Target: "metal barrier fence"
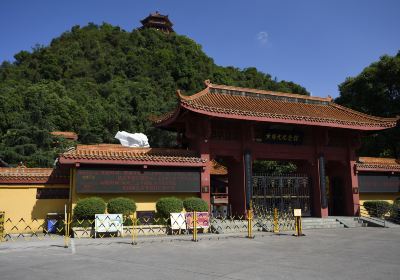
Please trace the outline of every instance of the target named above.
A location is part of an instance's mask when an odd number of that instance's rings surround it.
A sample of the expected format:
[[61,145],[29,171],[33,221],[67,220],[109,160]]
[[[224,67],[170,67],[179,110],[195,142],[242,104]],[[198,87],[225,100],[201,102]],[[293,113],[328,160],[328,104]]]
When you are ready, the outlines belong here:
[[[69,246],[71,238],[77,239],[92,238],[124,238],[129,240],[129,243],[136,244],[141,239],[146,240],[146,236],[158,237],[167,236],[183,236],[192,237],[192,241],[198,241],[200,235],[227,234],[232,234],[252,238],[255,232],[268,232],[295,231],[295,220],[292,213],[279,213],[276,208],[275,211],[263,213],[249,210],[246,215],[233,217],[233,216],[226,217],[220,216],[215,217],[206,212],[172,213],[170,217],[143,217],[137,218],[133,215],[115,215],[108,214],[100,215],[93,219],[76,219],[69,214],[65,217],[58,217],[52,220],[24,219],[23,218],[14,220],[10,218],[4,219],[5,213],[0,211],[0,234],[3,236],[2,241],[30,240],[35,239],[41,240],[46,239],[63,239],[65,248]],[[4,222],[3,226],[1,225],[2,217]]]

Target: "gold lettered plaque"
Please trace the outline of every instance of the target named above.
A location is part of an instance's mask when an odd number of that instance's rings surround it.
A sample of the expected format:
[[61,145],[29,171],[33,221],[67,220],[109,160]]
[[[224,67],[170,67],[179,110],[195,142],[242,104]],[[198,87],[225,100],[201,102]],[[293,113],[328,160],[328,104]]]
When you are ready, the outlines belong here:
[[294,209],[294,216],[297,217],[301,217],[301,209]]

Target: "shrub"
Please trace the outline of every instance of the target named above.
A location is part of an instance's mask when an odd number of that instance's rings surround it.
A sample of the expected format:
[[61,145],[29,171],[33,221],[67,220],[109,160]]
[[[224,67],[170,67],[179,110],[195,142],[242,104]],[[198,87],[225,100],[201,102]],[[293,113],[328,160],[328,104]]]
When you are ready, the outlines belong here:
[[208,207],[208,203],[204,200],[200,198],[196,197],[192,197],[184,200],[183,203],[185,210],[188,212],[196,211],[201,212],[208,212],[209,208]]
[[78,201],[77,204],[74,209],[74,218],[84,220],[91,220],[95,218],[95,214],[104,214],[106,209],[106,204],[104,200],[102,198],[98,197],[90,197]]
[[372,216],[381,218],[382,217],[389,212],[391,206],[389,202],[385,201],[365,201],[363,205],[366,210],[367,210],[369,215]]
[[116,198],[112,199],[108,202],[107,207],[108,213],[113,214],[122,214],[125,216],[132,214],[136,211],[136,204],[134,200],[127,198],[121,197]]
[[392,207],[391,214],[391,219],[396,223],[400,223],[400,198],[397,198],[394,202]]
[[159,216],[163,218],[169,218],[171,213],[181,212],[183,209],[183,205],[182,200],[179,199],[175,197],[164,197],[166,198],[161,198],[157,201],[156,206],[157,211],[158,215]]

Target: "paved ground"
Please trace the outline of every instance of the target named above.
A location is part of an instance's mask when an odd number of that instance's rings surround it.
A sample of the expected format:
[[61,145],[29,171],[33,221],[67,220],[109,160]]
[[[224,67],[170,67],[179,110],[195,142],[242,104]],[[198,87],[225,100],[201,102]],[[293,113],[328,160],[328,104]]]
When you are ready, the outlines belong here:
[[111,241],[101,240],[76,240],[68,250],[62,247],[62,239],[42,241],[6,243],[0,244],[0,280],[16,279],[20,280],[31,279],[142,279],[289,279],[399,279],[400,271],[400,229],[364,228],[350,229],[318,230],[306,231],[307,236],[298,238],[287,235],[276,236],[268,233],[251,240],[239,237],[205,240],[195,243],[188,240],[178,241],[165,240],[153,242],[147,241],[134,246],[128,244],[127,240],[119,241],[115,239]]

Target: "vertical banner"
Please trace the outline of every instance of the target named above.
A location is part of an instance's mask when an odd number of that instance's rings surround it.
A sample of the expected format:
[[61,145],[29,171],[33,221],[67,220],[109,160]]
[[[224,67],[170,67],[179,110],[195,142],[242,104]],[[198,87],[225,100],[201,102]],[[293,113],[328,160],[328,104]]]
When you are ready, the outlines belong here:
[[327,201],[326,184],[325,165],[324,155],[320,155],[319,160],[319,176],[320,184],[321,202],[321,206],[323,209],[327,208]]
[[252,163],[251,152],[247,150],[244,154],[245,175],[245,180],[246,200],[246,209],[248,209],[248,211],[251,207],[250,202],[252,198]]

